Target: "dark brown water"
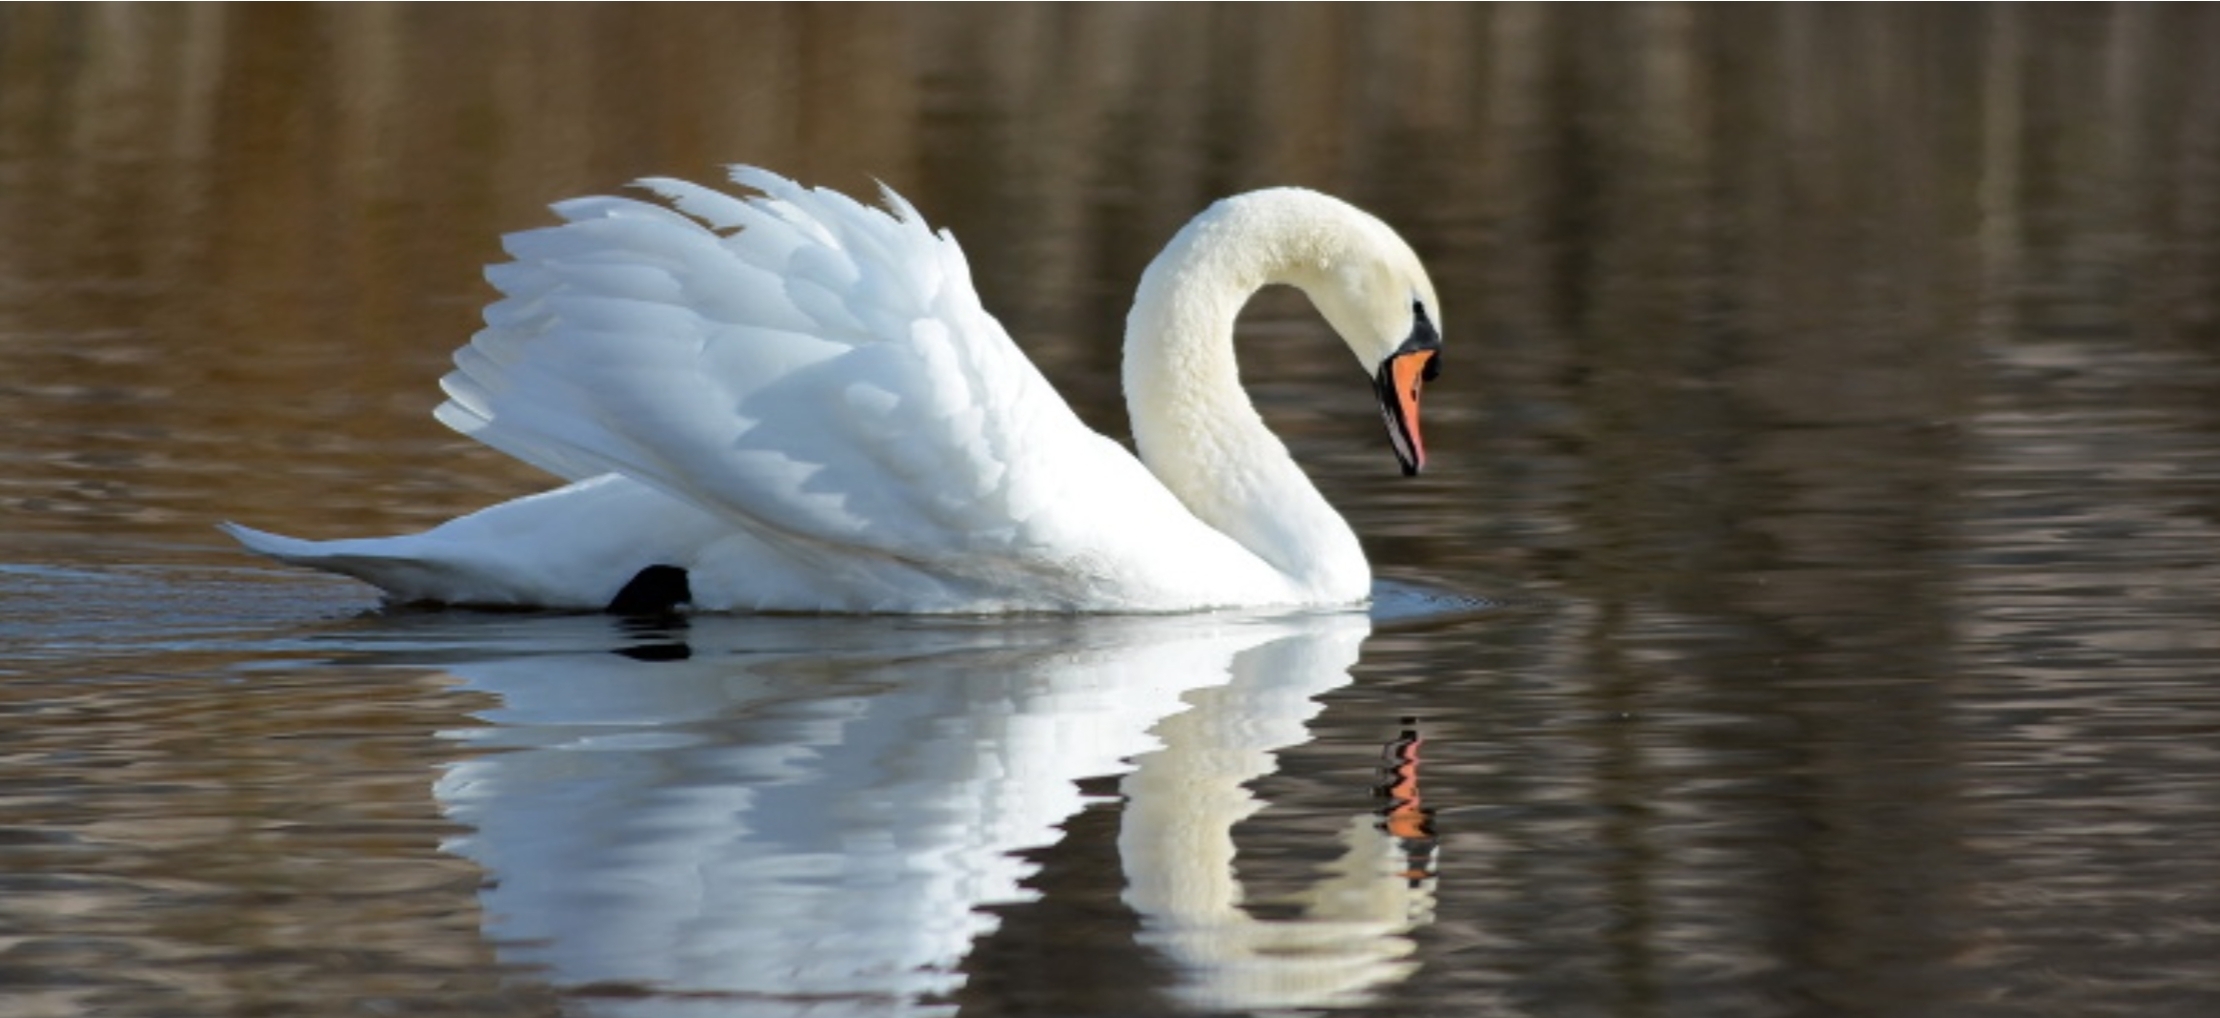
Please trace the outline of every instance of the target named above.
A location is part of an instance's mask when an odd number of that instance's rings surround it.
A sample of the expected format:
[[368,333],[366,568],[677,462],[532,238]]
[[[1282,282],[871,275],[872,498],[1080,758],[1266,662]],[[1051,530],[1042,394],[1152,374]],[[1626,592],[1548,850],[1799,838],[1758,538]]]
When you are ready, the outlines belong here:
[[[0,1014],[17,1015],[1477,1013],[1556,1015],[2208,1015],[2220,1006],[2220,87],[2220,18],[2198,6],[1620,9],[1366,5],[1342,7],[43,7],[0,8]],[[1219,194],[1287,182],[1341,193],[1398,225],[1429,260],[1446,306],[1447,374],[1428,394],[1429,474],[1398,479],[1362,382],[1301,302],[1271,295],[1248,316],[1245,370],[1265,412],[1359,530],[1393,595],[1379,618],[962,621],[705,619],[655,630],[594,618],[380,612],[367,589],[248,559],[211,529],[222,518],[321,537],[414,529],[546,483],[435,424],[436,380],[488,295],[477,270],[552,200],[738,160],[860,193],[884,179],[963,240],[986,300],[1091,422],[1120,435],[1115,339],[1139,267],[1184,219]],[[1415,802],[1377,794],[1407,717],[1421,736]],[[1494,610],[1445,612],[1414,589],[1493,599]]]

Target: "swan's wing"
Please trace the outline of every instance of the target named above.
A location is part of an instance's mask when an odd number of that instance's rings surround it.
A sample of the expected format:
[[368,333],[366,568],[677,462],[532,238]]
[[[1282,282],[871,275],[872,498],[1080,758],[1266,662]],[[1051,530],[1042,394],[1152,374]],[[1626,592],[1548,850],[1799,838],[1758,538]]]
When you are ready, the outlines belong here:
[[1200,524],[1123,448],[1086,428],[980,304],[955,239],[932,231],[906,202],[888,191],[891,214],[751,168],[736,168],[733,179],[763,193],[741,198],[676,180],[643,181],[674,207],[608,196],[556,205],[564,224],[507,237],[511,262],[488,268],[488,279],[506,295],[485,312],[486,327],[457,355],[437,417],[465,434],[570,479],[619,472],[730,520],[802,559],[820,554],[831,568],[862,555],[881,556],[946,575],[1037,590],[1054,575],[1123,570],[1121,559],[1224,557],[1231,542]]

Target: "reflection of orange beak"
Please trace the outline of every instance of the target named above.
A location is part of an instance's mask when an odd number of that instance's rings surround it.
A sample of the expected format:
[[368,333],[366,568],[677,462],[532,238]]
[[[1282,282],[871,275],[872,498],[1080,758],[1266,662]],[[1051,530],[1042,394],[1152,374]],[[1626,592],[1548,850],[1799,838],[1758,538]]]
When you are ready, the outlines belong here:
[[[1389,800],[1389,805],[1381,811],[1380,828],[1398,840],[1405,855],[1406,868],[1399,874],[1415,888],[1435,876],[1437,839],[1433,824],[1433,810],[1423,805],[1420,793],[1420,751],[1423,741],[1415,727],[1406,727],[1400,737],[1386,746],[1385,782],[1376,789],[1376,794]],[[1415,725],[1415,719],[1405,718],[1405,726]]]
[[1419,785],[1420,749],[1423,741],[1415,731],[1406,731],[1403,738],[1389,747],[1392,765],[1388,770],[1389,781],[1381,792],[1392,801],[1385,813],[1386,819],[1385,827],[1391,835],[1406,840],[1418,840],[1432,837],[1430,810],[1423,808]]
[[1406,476],[1417,474],[1424,466],[1426,457],[1420,424],[1419,403],[1423,381],[1437,373],[1434,363],[1438,350],[1421,348],[1405,350],[1390,357],[1382,364],[1376,379],[1377,393],[1393,446]]

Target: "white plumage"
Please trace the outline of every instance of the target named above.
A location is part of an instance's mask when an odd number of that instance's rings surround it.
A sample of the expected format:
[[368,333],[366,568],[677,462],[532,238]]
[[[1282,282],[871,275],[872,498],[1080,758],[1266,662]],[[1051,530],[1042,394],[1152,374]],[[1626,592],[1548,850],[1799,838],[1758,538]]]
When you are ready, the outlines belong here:
[[672,179],[642,182],[670,204],[598,196],[556,204],[562,224],[507,237],[509,261],[486,271],[502,294],[442,385],[450,399],[435,412],[443,423],[573,483],[454,520],[421,535],[311,542],[225,525],[252,551],[362,578],[402,601],[599,608],[649,565],[685,569],[696,609],[851,612],[1174,611],[1238,605],[1353,604],[1368,595],[1370,575],[1354,537],[1256,417],[1232,369],[1231,320],[1251,292],[1274,281],[1305,287],[1368,368],[1376,364],[1391,427],[1416,453],[1418,368],[1433,363],[1438,305],[1414,254],[1379,221],[1327,196],[1283,188],[1222,201],[1190,224],[1150,269],[1128,326],[1126,383],[1143,462],[1078,419],[979,302],[959,246],[888,191],[888,213],[745,166],[733,178],[761,194],[740,197]]

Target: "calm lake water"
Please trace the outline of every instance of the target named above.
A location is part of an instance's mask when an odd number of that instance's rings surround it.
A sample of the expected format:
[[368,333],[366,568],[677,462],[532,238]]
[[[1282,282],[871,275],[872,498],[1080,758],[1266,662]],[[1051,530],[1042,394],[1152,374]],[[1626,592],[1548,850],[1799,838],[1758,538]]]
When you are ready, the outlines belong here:
[[[2210,1015],[2220,1008],[2220,87],[2220,13],[2182,7],[1345,6],[5,7],[0,16],[0,1015],[1106,1015],[1253,1013],[1589,1015]],[[1267,294],[1244,319],[1245,372],[1265,413],[1363,536],[1386,587],[1373,613],[1142,619],[697,618],[655,627],[598,617],[382,610],[368,588],[253,560],[212,529],[222,519],[319,537],[413,530],[549,482],[430,420],[446,358],[473,330],[501,233],[547,223],[547,202],[744,160],[862,195],[883,179],[963,240],[987,302],[1091,423],[1122,437],[1116,339],[1139,267],[1186,217],[1226,192],[1292,182],[1343,194],[1400,227],[1431,263],[1446,309],[1446,373],[1428,393],[1429,473],[1400,479],[1361,378],[1299,298]]]

